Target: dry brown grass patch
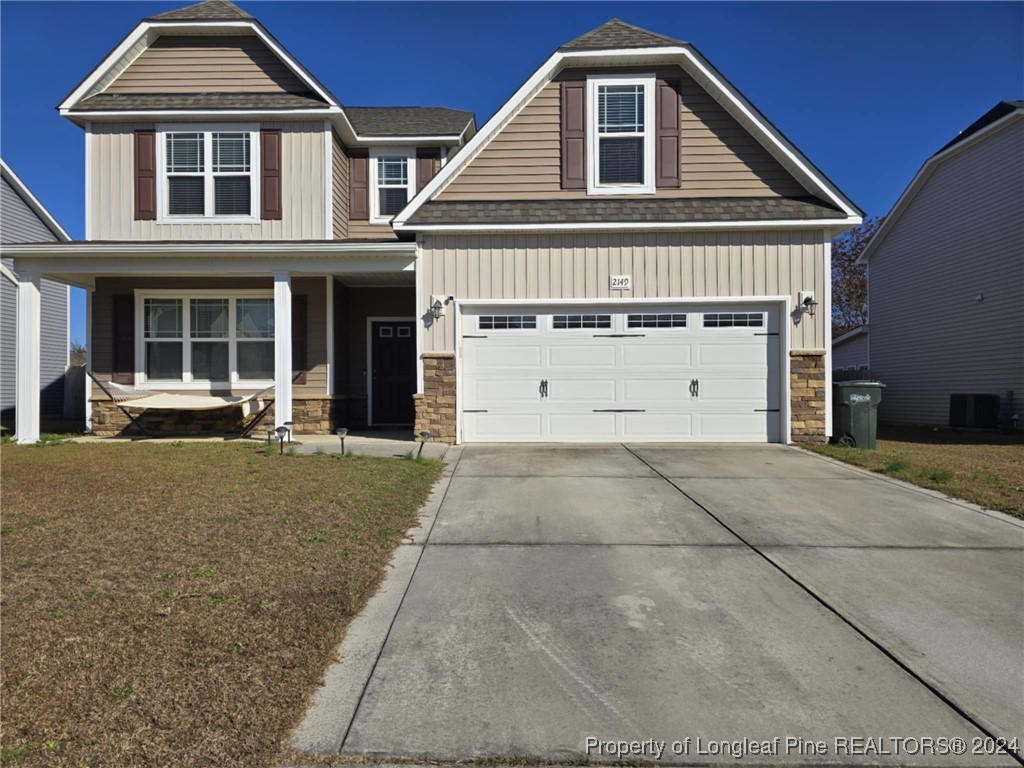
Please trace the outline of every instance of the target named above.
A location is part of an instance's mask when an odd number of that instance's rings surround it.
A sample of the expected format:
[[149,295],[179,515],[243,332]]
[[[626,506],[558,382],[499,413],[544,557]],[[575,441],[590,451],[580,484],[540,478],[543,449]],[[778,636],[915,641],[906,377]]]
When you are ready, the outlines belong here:
[[441,465],[396,459],[266,456],[253,444],[62,445],[43,448],[3,447],[2,596],[3,765],[33,766],[256,766],[268,763],[303,710],[347,624],[378,586],[387,562],[439,474]]

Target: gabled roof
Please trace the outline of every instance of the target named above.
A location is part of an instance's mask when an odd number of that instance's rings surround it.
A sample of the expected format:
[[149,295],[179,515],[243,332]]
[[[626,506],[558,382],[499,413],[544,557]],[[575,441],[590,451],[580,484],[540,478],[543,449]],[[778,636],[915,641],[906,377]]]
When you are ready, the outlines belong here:
[[677,222],[693,224],[712,222],[750,222],[820,220],[842,220],[844,213],[813,198],[785,198],[763,197],[739,198],[658,198],[648,197],[626,198],[591,197],[584,199],[567,199],[516,201],[431,201],[419,208],[409,221],[413,225],[482,225],[488,227],[499,225],[545,225],[595,223],[603,225],[654,224]]
[[869,327],[866,325],[861,325],[833,339],[832,344],[833,349],[846,343],[862,335],[865,335],[869,333]]
[[558,50],[565,51],[602,50],[633,48],[666,47],[685,45],[682,41],[655,33],[613,18],[599,27],[561,46]]
[[863,212],[804,155],[690,44],[650,32],[614,19],[558,49],[505,103],[423,189],[418,192],[391,222],[396,230],[417,228],[411,221],[417,210],[455,178],[528,102],[564,68],[576,63],[591,65],[596,61],[612,63],[622,59],[632,66],[679,65],[761,144],[809,193],[837,207],[842,213],[846,228],[862,222]]
[[205,0],[200,3],[154,15],[145,20],[150,21],[218,21],[241,20],[253,20],[252,16],[228,0]]
[[28,188],[4,160],[0,157],[0,176],[7,181],[18,195],[40,220],[53,234],[58,241],[71,241],[70,236]]
[[475,113],[441,107],[351,107],[345,106],[344,111],[356,132],[364,136],[459,136],[475,123]]
[[906,188],[860,255],[856,263],[860,265],[867,264],[874,253],[913,200],[938,165],[949,157],[985,139],[986,136],[1018,120],[1024,119],[1024,101],[1004,101],[997,104],[933,155],[928,158]]
[[180,110],[284,110],[325,108],[325,103],[311,92],[302,94],[263,92],[247,92],[243,93],[174,93],[162,94],[100,93],[82,100],[75,108],[75,112],[106,111]]

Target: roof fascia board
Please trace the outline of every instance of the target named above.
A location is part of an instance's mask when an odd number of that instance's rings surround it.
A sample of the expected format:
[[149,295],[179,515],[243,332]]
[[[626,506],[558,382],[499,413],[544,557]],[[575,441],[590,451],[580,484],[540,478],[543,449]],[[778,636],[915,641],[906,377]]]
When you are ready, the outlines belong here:
[[[3,176],[27,205],[59,241],[71,241],[71,237],[36,197],[6,162],[0,159],[0,170]],[[5,245],[2,249],[6,252],[10,246]]]
[[662,59],[682,58],[725,98],[730,112],[737,113],[786,159],[786,164],[807,182],[835,204],[852,219],[862,217],[862,212],[831,183],[812,167],[807,159],[782,134],[760,117],[759,113],[738,91],[725,81],[703,57],[690,46],[661,47],[587,51],[556,52],[531,76],[487,123],[477,132],[454,162],[447,164],[409,203],[394,220],[397,225],[403,225],[421,205],[443,189],[507,123],[525,104],[528,98],[547,83],[562,66],[576,60],[610,59],[626,57],[646,57]]
[[319,119],[340,114],[340,107],[326,107],[311,109],[279,109],[275,110],[259,109],[224,110],[220,109],[196,110],[139,110],[71,111],[61,110],[61,114],[71,119],[87,119],[91,121],[152,121],[158,118],[193,118],[204,120],[213,117],[240,117],[272,119],[283,117],[292,117],[297,118],[310,117]]
[[394,224],[395,231],[436,232],[493,232],[568,231],[576,232],[597,231],[678,230],[786,229],[826,229],[839,226],[846,227],[860,223],[860,217],[843,219],[803,219],[781,220],[659,222],[581,222],[514,224]]
[[70,258],[89,257],[101,254],[120,257],[143,257],[158,254],[202,255],[214,253],[235,258],[257,255],[297,254],[335,256],[366,253],[402,256],[416,256],[418,245],[414,242],[392,241],[354,243],[350,242],[325,240],[313,242],[300,242],[288,241],[255,243],[242,241],[226,243],[194,241],[180,242],[126,241],[119,242],[87,241],[71,241],[64,244],[42,243],[4,245],[3,250],[4,256],[45,258],[50,257]]
[[158,33],[167,31],[186,32],[190,30],[207,30],[214,27],[228,29],[249,29],[288,66],[291,71],[330,106],[340,108],[334,97],[257,22],[240,20],[238,21],[178,22],[142,21],[136,27],[79,85],[58,107],[62,115],[81,99],[111,68],[117,64],[139,40],[151,30]]
[[840,345],[861,335],[868,333],[868,326],[864,325],[861,325],[833,339],[832,344],[833,348]]
[[930,177],[939,163],[975,145],[993,133],[1024,117],[1024,108],[1018,108],[972,135],[963,141],[935,154],[928,158],[900,196],[878,229],[856,261],[856,265],[866,265],[914,198],[920,189]]

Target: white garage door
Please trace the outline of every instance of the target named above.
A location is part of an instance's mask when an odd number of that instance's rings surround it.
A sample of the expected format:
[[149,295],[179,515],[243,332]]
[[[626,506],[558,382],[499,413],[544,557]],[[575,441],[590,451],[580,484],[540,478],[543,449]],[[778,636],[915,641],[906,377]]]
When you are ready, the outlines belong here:
[[463,439],[468,442],[599,441],[687,441],[780,442],[780,346],[778,309],[772,304],[729,305],[713,306],[683,306],[615,308],[543,307],[478,307],[462,309],[462,399]]

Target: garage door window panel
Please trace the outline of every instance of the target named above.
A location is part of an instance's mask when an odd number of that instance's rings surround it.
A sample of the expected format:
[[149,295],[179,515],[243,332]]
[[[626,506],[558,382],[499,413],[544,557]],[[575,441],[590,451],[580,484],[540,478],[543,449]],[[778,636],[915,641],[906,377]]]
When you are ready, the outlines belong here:
[[730,312],[726,313],[705,313],[703,317],[703,327],[708,329],[715,328],[743,328],[754,327],[759,328],[764,327],[764,313],[756,312]]
[[552,329],[558,330],[612,329],[612,316],[608,314],[557,314],[552,316]]
[[483,315],[478,318],[478,331],[502,331],[533,330],[537,329],[537,315]]
[[628,314],[627,319],[627,327],[631,329],[678,329],[687,327],[687,315],[683,313],[657,313],[655,314]]

